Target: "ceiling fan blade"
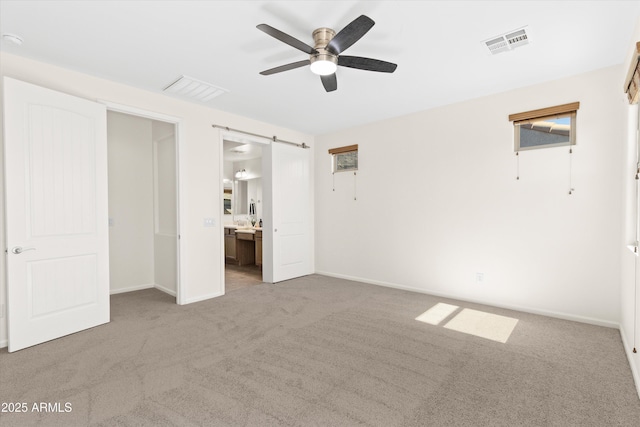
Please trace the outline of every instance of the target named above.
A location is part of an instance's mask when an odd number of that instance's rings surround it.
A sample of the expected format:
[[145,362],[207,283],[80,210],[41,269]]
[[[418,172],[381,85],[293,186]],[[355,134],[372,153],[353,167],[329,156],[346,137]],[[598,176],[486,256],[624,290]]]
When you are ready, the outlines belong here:
[[375,59],[353,56],[338,56],[338,65],[353,68],[371,71],[392,73],[397,69],[397,64]]
[[302,67],[310,64],[310,60],[306,59],[308,60],[304,60],[292,63],[287,64],[270,69],[260,72],[261,75],[269,75]]
[[337,88],[337,80],[336,75],[334,72],[333,74],[320,76],[321,78],[322,83],[327,93],[328,92],[335,91]]
[[357,41],[372,28],[375,23],[372,19],[364,15],[361,15],[350,23],[334,36],[332,40],[327,45],[326,49],[332,53],[337,55],[344,51]]
[[256,28],[277,39],[287,44],[308,54],[314,54],[318,53],[316,49],[289,35],[266,24],[259,24]]

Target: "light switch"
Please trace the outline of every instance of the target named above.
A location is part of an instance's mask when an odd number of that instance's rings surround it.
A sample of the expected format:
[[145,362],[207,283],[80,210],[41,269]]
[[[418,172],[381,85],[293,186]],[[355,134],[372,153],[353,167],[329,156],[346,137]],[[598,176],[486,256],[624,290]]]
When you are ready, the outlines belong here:
[[215,218],[204,218],[204,227],[214,227],[216,224]]
[[109,227],[113,227],[114,225],[114,218],[109,217],[108,222]]

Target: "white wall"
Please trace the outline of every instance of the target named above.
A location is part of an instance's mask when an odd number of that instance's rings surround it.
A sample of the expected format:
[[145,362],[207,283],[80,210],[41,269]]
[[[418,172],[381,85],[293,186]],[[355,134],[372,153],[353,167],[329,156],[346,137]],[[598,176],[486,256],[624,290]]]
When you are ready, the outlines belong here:
[[108,111],[107,117],[109,208],[110,227],[109,236],[110,289],[112,293],[153,285],[154,281],[154,239],[153,220],[154,216],[153,195],[152,148],[152,122],[147,119]]
[[[619,320],[621,204],[620,171],[623,106],[620,101],[621,65],[563,79],[316,137],[315,154],[315,227],[317,272],[436,294],[615,326]],[[513,151],[513,128],[507,115],[577,101],[581,102],[577,118],[577,143],[573,156],[573,195],[569,195],[569,156],[567,147],[532,150],[520,154],[520,180],[516,181],[516,158]],[[335,192],[332,188],[329,148],[359,144],[359,168],[356,179],[349,172],[335,175]],[[484,273],[484,283],[476,284],[476,273]],[[357,201],[352,199],[357,188]]]
[[[233,162],[231,161],[224,161],[223,164],[224,164],[223,169],[223,178],[228,180],[231,181],[234,179],[234,175]],[[225,184],[225,187],[230,188],[231,184]]]
[[[214,123],[259,134],[276,135],[286,140],[303,141],[313,146],[314,138],[309,135],[206,107],[178,100],[160,93],[150,92],[10,54],[0,52],[0,77],[7,76],[73,95],[92,100],[104,100],[166,115],[181,118],[180,133],[182,140],[179,156],[181,175],[181,255],[184,261],[183,299],[188,303],[223,294],[222,281],[224,270],[223,257],[222,222],[221,147],[220,130],[211,127]],[[6,344],[6,316],[0,319],[0,345]],[[0,278],[0,295],[5,302],[6,284],[4,273]],[[216,227],[203,227],[203,218],[216,218]],[[4,223],[3,210],[0,210],[0,223]],[[0,241],[6,241],[2,227]],[[4,188],[4,183],[0,181],[0,188]],[[0,180],[4,174],[0,169]],[[4,204],[4,194],[0,199]],[[4,269],[4,259],[0,257]]]
[[[621,180],[623,191],[624,204],[622,213],[623,229],[619,243],[621,247],[634,244],[636,232],[636,183],[635,179],[637,151],[636,144],[636,131],[638,124],[638,105],[629,106],[622,92],[625,77],[632,60],[635,60],[635,43],[640,40],[640,20],[639,20],[630,43],[627,58],[619,76],[619,89],[621,101],[624,105],[626,130],[622,142],[623,158],[621,163],[622,173]],[[640,261],[631,251],[623,249],[621,267],[621,294],[620,298],[621,312],[621,333],[639,394],[640,396],[640,354],[631,352],[634,346],[640,345],[640,316],[635,315],[636,309],[640,309],[640,296],[637,292],[636,264]]]
[[248,181],[248,198],[249,204],[253,198],[256,208],[256,212],[255,216],[257,222],[262,218],[263,212],[262,205],[263,207],[262,198],[262,178],[255,178]]

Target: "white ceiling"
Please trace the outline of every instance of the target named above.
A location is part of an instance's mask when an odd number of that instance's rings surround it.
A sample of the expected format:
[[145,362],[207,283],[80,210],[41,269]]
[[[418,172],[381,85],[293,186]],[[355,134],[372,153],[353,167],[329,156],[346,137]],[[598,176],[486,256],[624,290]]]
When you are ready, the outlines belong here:
[[[53,1],[0,1],[0,32],[16,34],[25,40],[21,47],[2,41],[1,50],[159,93],[182,74],[220,86],[231,91],[207,103],[211,107],[312,134],[319,134],[605,67],[623,62],[640,12],[640,1],[360,1]],[[338,67],[338,91],[326,94],[318,77],[305,67],[270,76],[259,76],[260,71],[291,62],[307,59],[307,55],[257,30],[256,25],[264,22],[311,45],[313,29],[324,26],[339,30],[362,13],[372,18],[377,24],[344,54],[380,59],[399,64],[395,74],[377,73]],[[528,25],[532,43],[517,50],[490,56],[480,41]]]
[[249,160],[262,157],[262,149],[260,145],[256,144],[238,142],[225,140],[223,143],[223,156],[225,161],[236,162]]

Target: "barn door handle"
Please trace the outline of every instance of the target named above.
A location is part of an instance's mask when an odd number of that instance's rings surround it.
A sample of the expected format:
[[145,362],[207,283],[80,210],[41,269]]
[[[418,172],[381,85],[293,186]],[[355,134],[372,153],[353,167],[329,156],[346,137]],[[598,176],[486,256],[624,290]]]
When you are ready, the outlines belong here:
[[11,252],[14,254],[20,254],[26,251],[33,250],[37,249],[34,247],[25,247],[25,248],[18,246],[11,248]]

